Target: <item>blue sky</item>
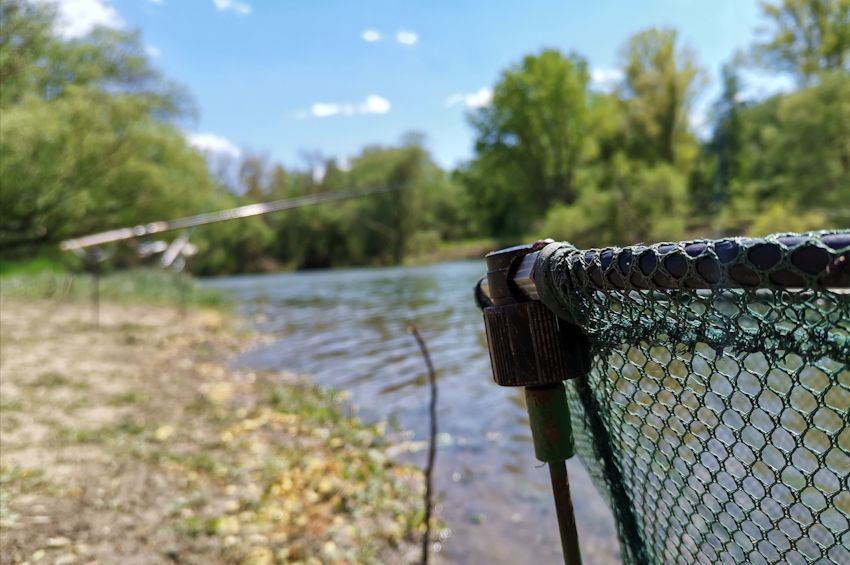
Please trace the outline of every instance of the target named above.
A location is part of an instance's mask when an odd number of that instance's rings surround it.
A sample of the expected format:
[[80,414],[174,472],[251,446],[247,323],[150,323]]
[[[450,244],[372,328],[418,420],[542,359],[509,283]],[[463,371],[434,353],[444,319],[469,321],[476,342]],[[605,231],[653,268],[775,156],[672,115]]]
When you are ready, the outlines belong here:
[[[749,45],[759,24],[758,0],[532,0],[507,2],[503,0],[452,1],[384,0],[60,0],[66,35],[82,34],[91,22],[140,31],[157,68],[189,88],[197,104],[200,119],[186,126],[198,146],[235,155],[241,151],[261,153],[288,166],[302,165],[299,155],[304,150],[344,158],[367,144],[395,144],[406,131],[424,132],[428,146],[439,163],[450,167],[471,156],[472,133],[464,117],[470,108],[487,102],[487,89],[495,83],[501,70],[528,54],[549,47],[583,54],[599,79],[610,75],[617,65],[618,50],[630,35],[649,26],[675,26],[684,42],[695,50],[711,81],[695,112],[697,121],[718,90],[717,69],[737,50]],[[750,79],[757,90],[777,88],[781,80],[757,76]]]

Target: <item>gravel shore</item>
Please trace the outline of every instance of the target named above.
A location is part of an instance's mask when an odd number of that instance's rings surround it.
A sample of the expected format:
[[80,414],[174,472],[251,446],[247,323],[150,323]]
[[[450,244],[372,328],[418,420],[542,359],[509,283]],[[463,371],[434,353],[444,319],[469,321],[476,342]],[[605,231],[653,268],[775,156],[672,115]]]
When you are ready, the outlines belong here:
[[110,303],[101,304],[100,327],[93,326],[88,303],[2,298],[0,308],[0,562],[7,563],[285,563],[415,562],[421,519],[419,472],[389,460],[383,425],[363,425],[347,413],[340,395],[318,389],[294,374],[235,371],[226,366],[227,359],[260,337],[240,332],[231,316],[214,309],[191,309],[183,316],[176,308]]

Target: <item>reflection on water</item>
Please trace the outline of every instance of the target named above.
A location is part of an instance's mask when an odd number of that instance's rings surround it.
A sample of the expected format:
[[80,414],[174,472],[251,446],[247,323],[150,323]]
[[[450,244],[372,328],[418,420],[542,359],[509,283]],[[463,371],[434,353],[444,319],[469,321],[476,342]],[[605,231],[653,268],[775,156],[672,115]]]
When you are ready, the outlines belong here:
[[[441,502],[440,514],[452,530],[443,550],[444,559],[454,562],[519,563],[533,556],[535,563],[560,563],[560,548],[546,469],[539,466],[533,455],[527,418],[519,390],[497,387],[491,378],[481,316],[472,299],[472,287],[484,269],[483,261],[404,268],[366,269],[238,277],[208,281],[209,285],[235,293],[244,303],[245,312],[258,322],[259,328],[281,339],[253,350],[233,361],[237,366],[261,369],[281,369],[312,374],[320,384],[348,391],[362,419],[395,419],[418,440],[427,439],[428,392],[424,364],[414,340],[405,329],[415,321],[430,347],[439,380],[439,408],[440,444],[435,479]],[[616,563],[619,555],[612,518],[578,461],[569,462],[575,507],[586,563]],[[422,463],[424,452],[405,456],[410,462]]]

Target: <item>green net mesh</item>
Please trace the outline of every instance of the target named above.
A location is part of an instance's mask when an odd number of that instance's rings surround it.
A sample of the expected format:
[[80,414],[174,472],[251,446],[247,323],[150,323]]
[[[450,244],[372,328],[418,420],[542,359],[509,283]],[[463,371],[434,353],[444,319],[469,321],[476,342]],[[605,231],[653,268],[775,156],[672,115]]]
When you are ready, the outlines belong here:
[[758,240],[735,239],[582,251],[565,244],[550,244],[537,260],[535,281],[544,304],[583,328],[591,339],[594,362],[590,376],[568,382],[577,452],[611,505],[617,524],[626,563],[850,563],[850,317],[850,294],[838,287],[850,287],[850,231],[799,235],[785,234]]

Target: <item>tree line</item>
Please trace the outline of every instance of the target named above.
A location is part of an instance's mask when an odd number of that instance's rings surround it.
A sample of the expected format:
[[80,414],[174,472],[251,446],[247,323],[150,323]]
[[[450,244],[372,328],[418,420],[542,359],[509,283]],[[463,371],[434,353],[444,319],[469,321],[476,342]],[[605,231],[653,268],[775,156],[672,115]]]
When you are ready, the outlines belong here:
[[[53,252],[59,240],[100,230],[250,203],[355,188],[397,188],[390,193],[201,228],[192,236],[202,249],[192,268],[204,274],[347,265],[395,264],[446,245],[479,237],[510,244],[544,236],[566,239],[584,247],[697,237],[848,226],[850,211],[850,0],[783,0],[762,4],[764,28],[746,53],[737,53],[721,70],[721,91],[700,131],[694,123],[694,103],[707,84],[707,71],[673,28],[649,28],[627,39],[620,50],[617,80],[603,89],[592,83],[587,61],[579,54],[549,49],[524,57],[500,73],[491,103],[467,116],[475,138],[474,157],[453,171],[442,170],[432,159],[421,136],[409,133],[393,146],[369,146],[347,161],[308,154],[303,167],[288,169],[259,155],[248,155],[227,166],[216,166],[189,145],[180,127],[195,114],[189,94],[151,67],[137,34],[100,28],[84,38],[66,40],[52,33],[55,15],[48,6],[17,0],[0,1],[0,258],[12,259]],[[793,77],[795,89],[761,98],[751,94],[743,77],[752,67]],[[119,260],[133,263],[132,254],[124,253]]]

